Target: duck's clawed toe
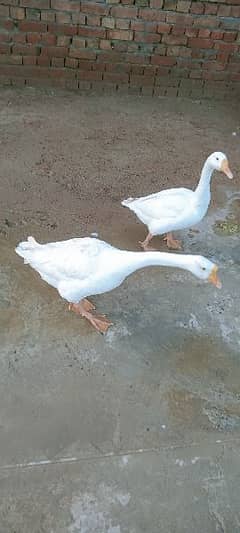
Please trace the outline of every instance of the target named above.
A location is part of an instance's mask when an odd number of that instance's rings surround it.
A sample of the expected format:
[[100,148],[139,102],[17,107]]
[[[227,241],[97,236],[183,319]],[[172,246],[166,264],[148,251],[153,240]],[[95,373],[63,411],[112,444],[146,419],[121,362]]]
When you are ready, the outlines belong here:
[[86,317],[97,331],[103,334],[105,334],[108,330],[111,325],[113,325],[114,324],[103,315],[91,315],[91,317]]
[[148,251],[157,251],[157,249],[145,243],[145,241],[141,242],[143,241],[139,241],[139,243],[142,249],[147,252]]
[[168,233],[164,238],[164,242],[165,240],[167,244],[167,246],[169,249],[180,250],[182,249],[182,245],[181,241],[174,239],[172,233]]

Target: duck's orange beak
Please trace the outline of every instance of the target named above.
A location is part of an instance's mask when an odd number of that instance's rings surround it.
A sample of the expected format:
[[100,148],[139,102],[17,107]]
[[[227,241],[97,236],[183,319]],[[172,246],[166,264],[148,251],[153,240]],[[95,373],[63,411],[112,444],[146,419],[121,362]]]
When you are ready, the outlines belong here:
[[224,159],[221,165],[220,171],[221,170],[229,179],[233,179],[233,175],[229,167],[229,164],[227,159]]
[[215,264],[208,278],[208,281],[214,285],[221,290],[222,284],[219,278],[218,279],[217,271],[218,273],[218,268]]

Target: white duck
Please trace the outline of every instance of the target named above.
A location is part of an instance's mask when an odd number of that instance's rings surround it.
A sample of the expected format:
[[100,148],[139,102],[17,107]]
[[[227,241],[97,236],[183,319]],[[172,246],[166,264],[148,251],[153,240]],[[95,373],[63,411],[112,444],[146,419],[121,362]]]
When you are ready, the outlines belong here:
[[178,267],[190,271],[200,279],[209,281],[219,288],[221,284],[217,275],[218,267],[207,259],[201,256],[163,253],[159,252],[135,252],[120,250],[100,240],[93,238],[76,238],[64,241],[42,244],[37,243],[33,237],[28,237],[28,240],[19,244],[16,249],[16,253],[24,258],[24,262],[31,265],[40,275],[44,281],[57,289],[61,297],[69,302],[69,308],[88,319],[97,330],[104,333],[112,323],[105,316],[93,315],[94,306],[86,297],[107,292],[119,286],[128,275],[141,268],[154,265]]
[[200,180],[195,191],[184,188],[174,188],[162,191],[145,197],[137,198],[132,198],[122,201],[122,205],[133,211],[137,216],[148,228],[149,232],[145,240],[140,243],[144,250],[150,250],[149,243],[155,235],[167,234],[165,239],[167,243],[168,248],[181,249],[181,243],[173,238],[172,231],[184,229],[188,228],[199,223],[206,213],[211,199],[210,185],[212,174],[214,170],[222,171],[227,175],[229,179],[233,178],[226,155],[221,152],[213,152],[206,160],[202,170]]

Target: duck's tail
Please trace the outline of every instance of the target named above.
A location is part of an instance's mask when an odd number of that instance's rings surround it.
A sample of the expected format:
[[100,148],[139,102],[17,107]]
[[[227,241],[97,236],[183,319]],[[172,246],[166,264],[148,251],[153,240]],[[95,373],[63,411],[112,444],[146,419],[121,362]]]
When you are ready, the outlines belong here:
[[24,258],[24,262],[27,263],[29,262],[29,255],[30,255],[32,251],[41,246],[32,236],[27,237],[27,241],[20,242],[16,248],[15,250],[18,255]]
[[131,197],[127,199],[126,199],[121,202],[121,205],[125,207],[129,207],[129,205],[136,199]]

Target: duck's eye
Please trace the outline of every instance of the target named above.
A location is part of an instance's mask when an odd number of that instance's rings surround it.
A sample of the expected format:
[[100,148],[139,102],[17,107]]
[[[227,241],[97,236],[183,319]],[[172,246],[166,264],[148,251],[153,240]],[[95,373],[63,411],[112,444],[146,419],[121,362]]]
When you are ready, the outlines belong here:
[[216,157],[216,160],[219,161],[219,159],[220,158]]
[[202,267],[202,270],[205,271],[206,271],[206,267]]

